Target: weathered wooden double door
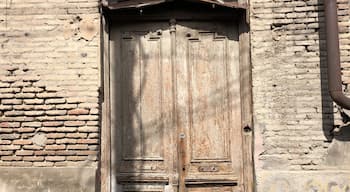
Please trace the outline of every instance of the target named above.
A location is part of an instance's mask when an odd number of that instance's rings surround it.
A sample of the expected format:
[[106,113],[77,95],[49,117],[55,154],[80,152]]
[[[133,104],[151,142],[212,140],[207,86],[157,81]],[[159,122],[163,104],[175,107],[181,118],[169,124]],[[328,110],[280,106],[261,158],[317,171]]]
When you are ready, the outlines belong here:
[[242,143],[239,65],[239,50],[237,24],[230,22],[151,22],[121,23],[114,26],[111,30],[110,42],[111,56],[112,123],[114,146],[114,171],[118,191],[186,192],[234,192],[243,191],[242,185]]

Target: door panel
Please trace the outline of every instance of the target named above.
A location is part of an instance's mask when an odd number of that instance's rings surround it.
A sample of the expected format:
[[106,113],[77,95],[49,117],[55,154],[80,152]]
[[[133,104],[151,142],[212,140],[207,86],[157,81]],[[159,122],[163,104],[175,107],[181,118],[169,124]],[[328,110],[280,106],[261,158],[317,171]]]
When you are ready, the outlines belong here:
[[240,191],[242,186],[242,150],[240,89],[238,32],[235,23],[205,22],[181,22],[170,28],[169,23],[146,22],[130,24],[119,24],[111,29],[110,43],[111,55],[111,94],[112,130],[114,153],[115,175],[120,191],[195,192],[227,192]]
[[[201,22],[193,23],[188,22],[177,25],[177,38],[176,42],[177,52],[178,77],[177,85],[180,116],[179,120],[180,134],[184,135],[179,142],[183,144],[181,150],[181,164],[182,168],[179,173],[183,175],[184,188],[190,191],[199,191],[198,187],[205,191],[228,191],[240,183],[242,158],[241,144],[242,145],[240,128],[241,123],[240,108],[240,84],[238,54],[239,47],[237,39],[238,37],[237,29],[233,23],[209,23]],[[216,185],[221,183],[222,187],[217,187],[201,188],[200,185]],[[193,190],[190,186],[196,186]]]
[[[152,25],[144,23],[129,25],[123,23],[112,29],[111,42],[111,52],[114,53],[110,60],[114,61],[111,67],[112,113],[113,114],[112,127],[116,149],[114,158],[115,160],[117,181],[124,186],[122,191],[164,191],[160,189],[168,184],[172,174],[171,169],[173,162],[173,157],[176,153],[173,145],[172,133],[174,130],[172,114],[173,107],[172,82],[172,67],[170,63],[170,38],[167,24],[159,23],[152,23]],[[145,185],[137,185],[141,183]]]

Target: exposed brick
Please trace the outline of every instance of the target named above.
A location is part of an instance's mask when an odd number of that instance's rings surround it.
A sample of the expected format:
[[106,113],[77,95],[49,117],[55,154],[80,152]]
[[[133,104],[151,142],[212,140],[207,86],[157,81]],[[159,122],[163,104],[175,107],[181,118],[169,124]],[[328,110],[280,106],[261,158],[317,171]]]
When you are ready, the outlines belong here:
[[89,133],[88,138],[99,138],[99,134],[97,133]]
[[24,114],[24,112],[22,111],[7,111],[3,114],[6,116],[10,117],[19,116],[23,116]]
[[68,138],[87,138],[87,134],[85,133],[67,133],[66,136]]
[[63,98],[59,98],[61,99],[46,99],[45,102],[47,104],[62,104],[66,102],[67,101]]
[[76,132],[77,130],[77,128],[71,127],[60,127],[55,130],[58,132],[63,132],[67,133],[72,132]]
[[13,144],[16,145],[28,145],[32,144],[32,141],[30,140],[13,140]]
[[31,93],[18,93],[14,96],[17,98],[24,99],[30,98],[34,98],[35,96],[35,94]]
[[35,131],[35,128],[20,128],[16,130],[18,131],[16,132],[23,133],[30,133]]
[[20,127],[20,123],[18,122],[1,122],[0,125],[1,128],[16,128]]
[[80,132],[88,132],[86,133],[93,132],[98,132],[99,130],[100,129],[96,126],[97,127],[93,126],[85,126],[83,127],[79,127],[78,130]]
[[46,156],[45,159],[46,161],[50,161],[54,162],[59,161],[65,161],[66,157],[62,156]]
[[13,108],[15,110],[31,110],[35,109],[34,106],[35,105],[14,105]]
[[24,162],[16,161],[18,162],[13,162],[12,161],[11,166],[20,167],[30,167],[34,164],[31,162]]
[[57,106],[56,104],[56,109],[73,109],[77,107],[77,105],[75,104],[58,104]]
[[35,162],[40,161],[44,161],[45,158],[42,156],[25,156],[24,158],[23,156],[23,161],[37,161]]
[[0,134],[0,139],[4,139],[7,140],[5,139],[12,140],[20,138],[20,135],[15,133],[14,133],[10,134]]
[[80,145],[76,144],[74,145],[67,145],[67,149],[69,150],[70,149],[74,149],[83,150],[88,149],[88,145],[86,144],[78,144]]
[[45,114],[45,112],[43,111],[26,111],[23,113],[27,116],[40,116]]
[[44,91],[44,89],[43,88],[35,87],[24,87],[22,90],[23,93],[40,93]]
[[0,156],[9,156],[14,154],[14,152],[12,151],[0,151]]
[[35,151],[34,154],[38,156],[54,155],[56,154],[56,151],[48,151],[44,150],[46,151]]
[[10,140],[4,140],[0,139],[0,145],[8,145],[12,143],[12,141]]
[[74,144],[78,141],[75,139],[71,139],[66,138],[62,139],[56,139],[56,143],[59,144]]
[[73,126],[74,127],[81,126],[85,125],[85,121],[65,121],[64,124],[66,126],[70,126],[68,127]]
[[66,134],[64,133],[50,133],[45,135],[47,136],[45,137],[50,138],[55,138],[53,139],[60,138],[64,138]]
[[88,159],[88,157],[86,156],[67,156],[67,160],[70,161],[83,161]]
[[45,103],[44,102],[44,99],[25,99],[23,102],[26,104],[32,105],[32,104],[36,105]]
[[87,151],[84,150],[80,151],[76,151],[76,154],[79,155],[96,155],[99,153],[96,151]]
[[21,99],[2,99],[1,102],[1,104],[8,105],[18,105],[22,104],[23,100]]
[[20,92],[20,88],[1,88],[0,91],[0,93],[16,93]]
[[48,127],[58,127],[63,125],[63,122],[61,121],[46,121],[48,122],[43,122],[43,126]]
[[82,144],[98,144],[98,139],[79,139],[78,138],[77,143]]
[[15,155],[16,154],[18,156],[30,156],[34,154],[34,151],[28,150],[23,150],[21,151],[16,151]]
[[11,93],[1,93],[0,95],[0,99],[10,99],[15,98],[15,94]]
[[43,92],[45,93],[38,93],[35,95],[39,98],[60,98],[61,96],[57,93],[47,93]]
[[47,150],[62,150],[66,149],[66,145],[46,145],[45,148]]
[[22,160],[22,157],[20,156],[1,156],[1,160],[4,161],[18,161]]
[[66,115],[67,113],[67,111],[65,110],[50,110],[45,112],[47,113],[45,114],[50,115]]
[[57,150],[56,155],[61,156],[75,155],[78,153],[74,151],[58,151]]
[[52,167],[54,164],[54,162],[33,162],[33,166],[38,167]]
[[22,123],[22,126],[25,127],[41,127],[41,122],[26,122]]
[[85,109],[71,109],[73,110],[69,110],[68,113],[70,115],[85,115],[89,114],[89,110]]
[[45,148],[43,146],[33,145],[25,145],[21,148],[28,150],[41,150]]

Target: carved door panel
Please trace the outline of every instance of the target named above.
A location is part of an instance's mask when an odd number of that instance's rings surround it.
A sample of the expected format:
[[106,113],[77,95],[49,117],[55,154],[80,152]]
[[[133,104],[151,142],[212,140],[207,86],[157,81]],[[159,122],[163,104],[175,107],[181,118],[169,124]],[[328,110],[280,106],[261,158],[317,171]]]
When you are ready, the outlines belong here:
[[242,151],[239,62],[238,32],[234,23],[203,22],[187,22],[173,23],[139,22],[141,23],[119,24],[111,29],[110,43],[111,61],[111,103],[112,151],[113,176],[117,184],[117,191],[134,191],[141,192],[145,191],[160,192],[236,192],[242,190]]
[[110,45],[111,51],[111,71],[112,121],[112,139],[115,151],[112,159],[114,159],[115,178],[121,191],[162,191],[166,190],[174,175],[173,163],[176,155],[176,149],[172,135],[175,129],[173,118],[173,90],[171,56],[170,46],[171,47],[169,28],[167,23],[141,23],[137,24],[120,24],[112,29]]
[[218,192],[239,191],[241,183],[242,155],[240,92],[238,32],[235,23],[201,22],[192,23],[188,22],[180,23],[176,26],[177,88],[177,97],[179,116],[178,115],[180,158],[180,165],[181,190],[191,192],[203,191]]

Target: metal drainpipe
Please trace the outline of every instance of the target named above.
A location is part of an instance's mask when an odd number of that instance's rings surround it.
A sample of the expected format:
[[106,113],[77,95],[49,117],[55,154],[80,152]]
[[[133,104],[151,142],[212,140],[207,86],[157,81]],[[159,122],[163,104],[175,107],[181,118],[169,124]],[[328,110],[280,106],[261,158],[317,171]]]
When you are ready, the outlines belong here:
[[337,9],[337,0],[325,0],[325,8],[326,30],[327,52],[328,74],[328,83],[329,91],[330,95],[334,101],[340,106],[346,109],[350,109],[350,98],[344,95],[342,89],[341,72],[340,61],[339,38],[338,20]]

